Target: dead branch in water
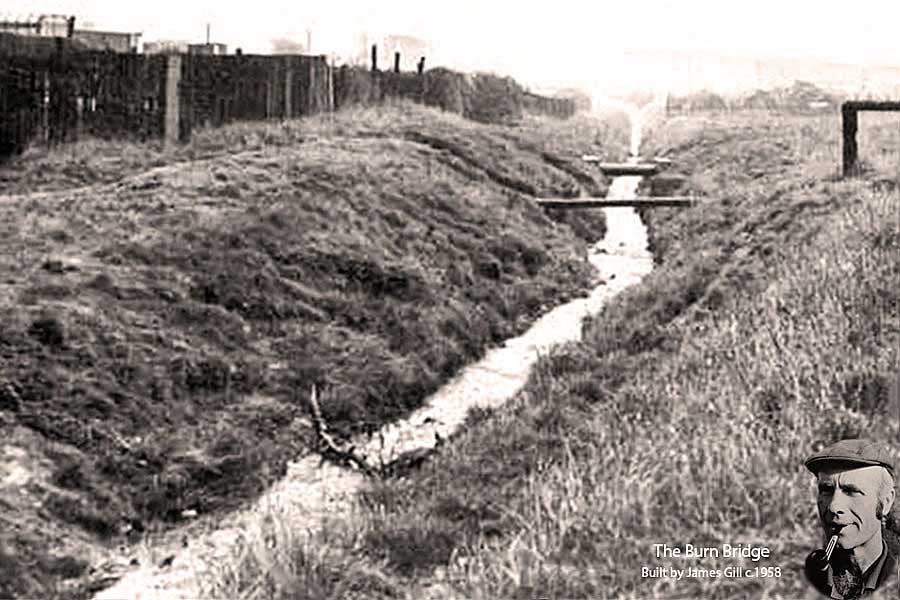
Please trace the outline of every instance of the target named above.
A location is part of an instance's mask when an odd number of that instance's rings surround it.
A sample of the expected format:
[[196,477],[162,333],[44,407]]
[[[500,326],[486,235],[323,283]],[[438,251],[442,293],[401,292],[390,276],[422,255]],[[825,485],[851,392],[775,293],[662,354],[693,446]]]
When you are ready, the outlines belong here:
[[329,433],[318,403],[316,389],[313,385],[309,398],[310,411],[318,443],[318,452],[322,455],[323,459],[331,461],[344,466],[354,466],[368,476],[373,476],[378,472],[370,466],[364,457],[357,455],[353,446],[346,449],[341,448]]
[[432,448],[417,448],[403,453],[393,460],[376,468],[372,467],[365,458],[356,454],[354,445],[346,449],[341,448],[328,431],[327,424],[322,416],[315,387],[313,387],[309,397],[309,406],[318,444],[318,452],[322,455],[323,459],[331,461],[343,466],[354,466],[369,477],[379,476],[385,478],[399,476],[419,467],[423,464],[425,460],[431,457],[443,443],[441,436],[435,431],[436,446]]

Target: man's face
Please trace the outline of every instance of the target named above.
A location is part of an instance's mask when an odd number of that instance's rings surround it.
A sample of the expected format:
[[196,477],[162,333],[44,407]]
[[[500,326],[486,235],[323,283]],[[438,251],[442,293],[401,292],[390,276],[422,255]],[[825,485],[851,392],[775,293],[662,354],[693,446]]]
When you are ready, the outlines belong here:
[[876,514],[879,500],[878,493],[881,480],[880,467],[846,468],[822,468],[818,475],[818,511],[828,537],[839,535],[838,545],[844,549],[849,550],[867,542],[881,529],[881,523]]

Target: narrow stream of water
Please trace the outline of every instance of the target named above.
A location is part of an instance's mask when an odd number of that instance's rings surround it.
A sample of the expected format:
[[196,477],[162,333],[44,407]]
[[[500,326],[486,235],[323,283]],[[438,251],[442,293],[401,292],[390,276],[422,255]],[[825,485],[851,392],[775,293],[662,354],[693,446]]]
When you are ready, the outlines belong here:
[[[554,345],[580,339],[583,318],[598,312],[607,300],[624,289],[639,282],[653,268],[652,257],[648,250],[647,232],[633,208],[604,208],[607,225],[607,236],[591,250],[589,259],[605,282],[594,289],[589,296],[574,300],[551,311],[541,318],[524,334],[491,351],[480,361],[467,367],[426,401],[424,405],[402,421],[384,428],[380,435],[359,439],[356,448],[373,464],[377,464],[379,456],[386,462],[403,452],[417,448],[433,446],[436,432],[446,438],[459,428],[469,410],[475,407],[498,407],[514,396],[524,385],[534,363]],[[225,558],[248,523],[273,507],[288,517],[295,531],[316,531],[325,519],[351,513],[354,494],[364,483],[365,477],[358,472],[322,462],[313,454],[290,464],[286,476],[272,487],[253,508],[227,517],[216,531],[191,540],[187,548],[144,548],[144,556],[138,556],[141,567],[128,573],[112,587],[98,594],[94,600],[173,600],[201,597],[203,573],[217,561]],[[635,197],[640,177],[616,177],[607,196],[619,198]],[[176,556],[163,570],[152,566],[170,552]]]

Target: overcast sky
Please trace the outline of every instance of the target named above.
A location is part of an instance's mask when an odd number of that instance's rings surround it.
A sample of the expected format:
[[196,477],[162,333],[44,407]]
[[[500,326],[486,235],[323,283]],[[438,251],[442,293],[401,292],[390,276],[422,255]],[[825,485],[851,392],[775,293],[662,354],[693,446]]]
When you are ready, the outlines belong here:
[[80,23],[90,22],[99,29],[142,31],[144,41],[162,39],[205,40],[206,22],[211,24],[212,40],[227,43],[230,51],[239,46],[246,52],[270,52],[272,38],[292,38],[305,44],[307,28],[312,30],[313,52],[345,55],[359,47],[360,33],[367,32],[372,40],[386,34],[412,35],[430,41],[441,56],[449,57],[459,68],[491,70],[515,76],[529,85],[592,82],[591,72],[612,67],[623,50],[665,50],[708,51],[731,55],[813,57],[840,62],[900,65],[900,2],[889,0],[761,0],[738,2],[723,0],[601,0],[574,2],[569,0],[521,1],[458,0],[443,2],[412,0],[385,0],[376,3],[359,0],[255,0],[239,2],[228,0],[152,0],[133,4],[116,0],[1,0],[0,17],[15,17],[47,13],[76,15]]

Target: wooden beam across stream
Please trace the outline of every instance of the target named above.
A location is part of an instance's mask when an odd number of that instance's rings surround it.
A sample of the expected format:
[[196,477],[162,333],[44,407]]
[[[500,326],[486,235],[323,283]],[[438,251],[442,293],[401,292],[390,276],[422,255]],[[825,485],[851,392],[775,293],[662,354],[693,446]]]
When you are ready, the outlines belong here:
[[536,203],[543,208],[568,209],[582,209],[608,207],[638,207],[642,208],[663,207],[693,207],[696,202],[696,197],[690,196],[668,196],[666,197],[643,197],[628,199],[604,198],[598,197],[564,198],[538,198]]
[[660,169],[660,163],[626,163],[604,162],[598,156],[584,155],[581,160],[590,163],[596,163],[605,175],[616,176],[630,175],[645,176],[653,175],[658,173]]

